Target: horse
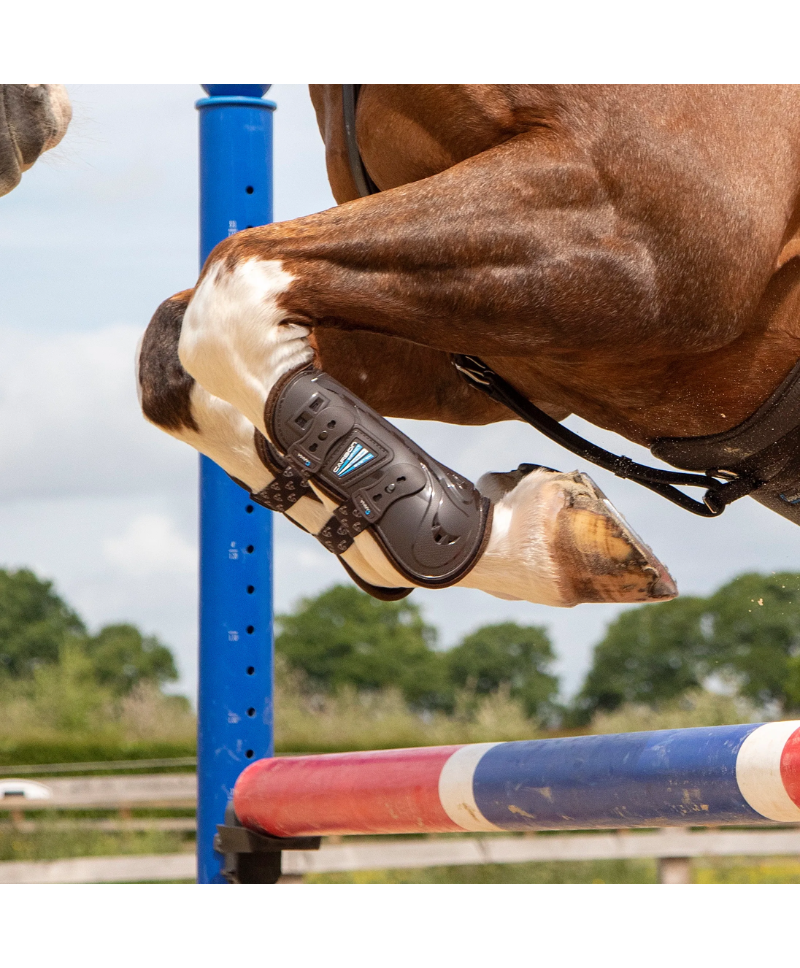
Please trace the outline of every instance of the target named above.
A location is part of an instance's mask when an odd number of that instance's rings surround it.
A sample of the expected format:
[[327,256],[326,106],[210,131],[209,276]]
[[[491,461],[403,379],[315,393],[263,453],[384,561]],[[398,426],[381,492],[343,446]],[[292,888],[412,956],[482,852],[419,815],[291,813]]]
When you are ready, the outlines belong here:
[[[800,338],[800,88],[791,86],[363,85],[354,108],[351,85],[311,86],[336,207],[321,213],[240,232],[213,249],[194,288],[174,295],[159,306],[140,343],[137,370],[141,407],[148,421],[212,458],[257,499],[318,537],[364,588],[382,597],[399,597],[414,587],[469,586],[505,598],[569,607],[580,602],[653,602],[678,594],[669,573],[585,474],[523,464],[513,472],[483,475],[475,487],[419,450],[382,418],[401,417],[477,425],[516,418],[527,403],[555,427],[570,413],[646,446],[678,467],[703,470],[710,489],[702,513],[718,513],[728,500],[750,493],[787,517],[800,514],[797,376]],[[508,393],[489,395],[453,361],[477,360]],[[338,476],[353,469],[362,477],[350,486]],[[395,478],[409,492],[394,502]]]
[[56,146],[64,136],[71,119],[71,108],[69,98],[63,85],[0,84],[0,196],[5,195],[18,185],[24,172],[28,170],[42,154]]

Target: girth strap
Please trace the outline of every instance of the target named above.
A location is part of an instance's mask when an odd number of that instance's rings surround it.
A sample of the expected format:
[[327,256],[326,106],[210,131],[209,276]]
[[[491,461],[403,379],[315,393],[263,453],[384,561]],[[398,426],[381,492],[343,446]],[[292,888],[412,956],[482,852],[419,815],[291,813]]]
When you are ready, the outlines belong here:
[[[482,361],[473,356],[455,355],[453,361],[455,367],[466,381],[509,409],[549,438],[583,459],[588,460],[621,478],[631,480],[657,493],[679,506],[701,516],[711,517],[720,515],[728,504],[752,492],[760,486],[761,482],[746,475],[740,476],[729,472],[731,480],[716,480],[722,472],[710,471],[702,475],[662,470],[637,463],[627,456],[614,454],[572,432],[532,403]],[[702,503],[679,491],[674,485],[707,488]]]
[[351,173],[360,196],[365,197],[380,191],[367,172],[357,144],[356,131],[356,105],[361,85],[342,85],[344,123],[349,165]]

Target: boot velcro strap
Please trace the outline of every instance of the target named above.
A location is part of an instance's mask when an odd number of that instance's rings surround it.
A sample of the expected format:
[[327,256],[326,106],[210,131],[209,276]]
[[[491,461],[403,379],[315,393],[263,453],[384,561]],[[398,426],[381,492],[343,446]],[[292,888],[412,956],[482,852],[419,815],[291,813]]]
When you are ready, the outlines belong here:
[[328,551],[337,556],[341,555],[349,549],[353,543],[353,538],[345,526],[342,525],[336,516],[332,516],[326,523],[316,536],[320,542]]
[[273,511],[284,514],[303,496],[315,501],[320,501],[308,483],[308,476],[286,461],[270,444],[263,434],[256,430],[254,437],[255,448],[261,461],[273,474],[275,479],[262,490],[253,495],[254,500]]
[[252,494],[253,500],[275,512],[286,513],[300,498],[306,497],[319,502],[319,500],[311,488],[293,471],[287,468],[267,486],[260,491]]

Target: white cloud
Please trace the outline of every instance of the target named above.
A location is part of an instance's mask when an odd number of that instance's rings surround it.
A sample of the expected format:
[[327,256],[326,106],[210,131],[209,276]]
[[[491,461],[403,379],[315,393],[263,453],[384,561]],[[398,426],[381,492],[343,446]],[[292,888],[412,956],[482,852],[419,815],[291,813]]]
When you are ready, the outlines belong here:
[[97,494],[125,494],[194,486],[195,453],[145,422],[137,402],[134,374],[134,353],[141,331],[134,326],[114,325],[91,332],[69,332],[56,335],[7,329],[0,332],[0,499]]
[[153,577],[166,574],[197,575],[197,545],[186,540],[178,531],[173,521],[167,515],[156,513],[145,513],[137,516],[120,536],[106,538],[103,545],[106,560],[125,575],[141,578]]

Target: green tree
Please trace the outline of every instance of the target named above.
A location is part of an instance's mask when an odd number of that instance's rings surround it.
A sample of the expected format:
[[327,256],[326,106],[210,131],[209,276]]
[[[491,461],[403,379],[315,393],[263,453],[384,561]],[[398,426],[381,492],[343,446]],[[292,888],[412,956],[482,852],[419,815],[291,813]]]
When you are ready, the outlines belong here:
[[160,686],[179,677],[172,652],[154,636],[143,636],[139,629],[130,624],[113,624],[102,628],[97,635],[86,638],[84,648],[98,683],[118,695],[127,694],[138,685],[148,683]]
[[408,702],[416,706],[435,707],[444,703],[447,690],[441,654],[434,651],[436,630],[424,622],[418,606],[406,600],[395,602],[379,601],[351,586],[337,585],[316,596],[302,599],[293,613],[277,616],[276,648],[294,668],[302,670],[313,686],[327,693],[349,684],[359,690],[374,690],[391,687],[399,688]]
[[[178,677],[172,652],[154,637],[144,637],[135,626],[128,624],[108,625],[93,636],[89,635],[81,618],[54,590],[52,582],[41,579],[28,569],[13,571],[0,569],[0,677],[9,680],[35,679],[37,671],[52,667],[57,672],[66,654],[72,656],[70,669],[80,667],[82,676],[118,695],[124,695],[140,684],[161,685]],[[78,661],[77,652],[84,658]]]
[[625,611],[609,625],[603,638],[594,650],[593,663],[581,689],[573,704],[569,719],[574,725],[585,725],[597,711],[612,711],[626,703],[655,704],[670,700],[692,688],[699,688],[707,673],[709,646],[706,636],[707,624],[703,619],[707,604],[705,598],[685,597],[655,606],[645,606]]
[[483,626],[467,637],[444,655],[449,679],[456,688],[471,688],[479,695],[489,695],[506,686],[512,698],[520,700],[528,716],[544,721],[552,717],[559,681],[550,671],[550,665],[555,657],[550,640],[544,627],[522,626],[512,622]]
[[28,569],[12,570],[0,569],[0,674],[16,678],[30,676],[38,665],[58,662],[60,650],[70,637],[85,635],[86,629],[78,615],[54,592],[52,582],[41,579]]
[[767,576],[749,573],[738,577],[718,590],[708,600],[709,612],[712,619],[711,637],[713,655],[722,673],[736,682],[738,693],[759,704],[778,703],[783,710],[800,708],[800,573],[783,573]]
[[767,576],[751,573],[735,578],[707,598],[689,597],[654,606],[649,605],[626,611],[610,624],[603,639],[595,648],[593,664],[571,711],[572,722],[585,724],[597,710],[611,711],[628,702],[653,705],[670,701],[690,689],[700,688],[715,674],[742,696],[759,705],[776,704],[784,711],[800,708],[800,574],[783,573]]

